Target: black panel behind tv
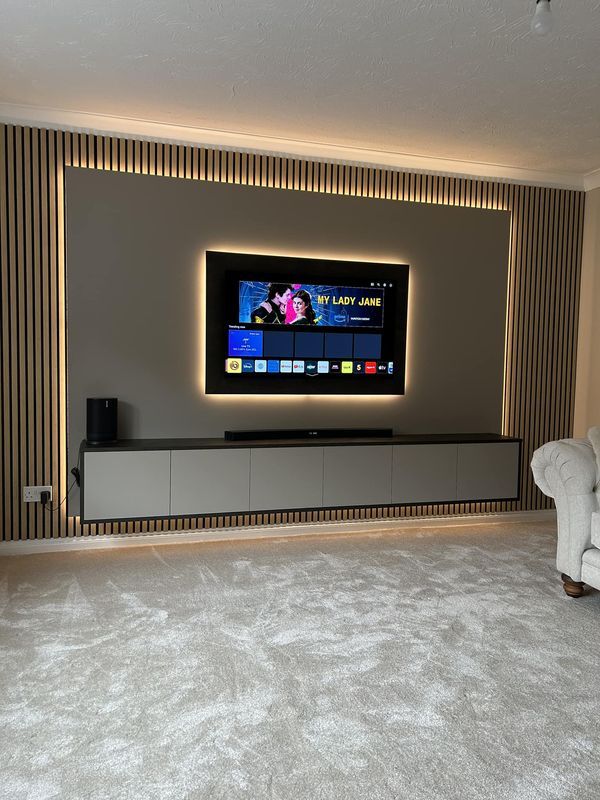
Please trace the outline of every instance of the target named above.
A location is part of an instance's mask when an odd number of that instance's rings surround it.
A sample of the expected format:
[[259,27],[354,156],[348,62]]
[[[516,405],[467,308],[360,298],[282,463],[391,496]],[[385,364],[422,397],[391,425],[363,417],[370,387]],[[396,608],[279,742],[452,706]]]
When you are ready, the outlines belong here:
[[206,393],[246,394],[403,395],[405,386],[406,335],[409,269],[407,265],[244,254],[206,251]]

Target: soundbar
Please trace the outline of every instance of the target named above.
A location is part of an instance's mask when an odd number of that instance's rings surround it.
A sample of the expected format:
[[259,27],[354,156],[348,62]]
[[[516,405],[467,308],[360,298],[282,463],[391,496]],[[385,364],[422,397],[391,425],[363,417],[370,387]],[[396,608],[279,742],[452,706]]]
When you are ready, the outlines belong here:
[[231,441],[303,439],[330,438],[334,439],[343,438],[385,438],[393,436],[393,430],[389,428],[308,428],[304,429],[247,430],[224,431],[224,440]]

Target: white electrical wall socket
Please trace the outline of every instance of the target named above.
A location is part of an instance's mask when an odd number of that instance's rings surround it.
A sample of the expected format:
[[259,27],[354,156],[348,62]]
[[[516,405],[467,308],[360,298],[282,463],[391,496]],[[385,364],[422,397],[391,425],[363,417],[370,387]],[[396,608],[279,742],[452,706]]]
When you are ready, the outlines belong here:
[[45,491],[49,493],[49,502],[52,502],[52,486],[27,486],[23,488],[23,502],[27,503],[32,502],[41,502],[41,493]]

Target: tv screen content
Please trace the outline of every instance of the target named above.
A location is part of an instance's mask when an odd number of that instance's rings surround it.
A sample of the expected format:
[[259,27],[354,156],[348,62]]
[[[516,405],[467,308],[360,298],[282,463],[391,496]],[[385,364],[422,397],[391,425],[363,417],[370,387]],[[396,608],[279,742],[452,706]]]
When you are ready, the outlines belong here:
[[239,323],[254,324],[318,325],[325,327],[383,327],[384,296],[385,288],[304,284],[300,283],[287,284],[246,280],[239,282]]
[[[408,266],[269,256],[207,252],[207,392],[244,393],[403,394],[404,390]],[[220,368],[216,374],[215,366],[220,360]]]

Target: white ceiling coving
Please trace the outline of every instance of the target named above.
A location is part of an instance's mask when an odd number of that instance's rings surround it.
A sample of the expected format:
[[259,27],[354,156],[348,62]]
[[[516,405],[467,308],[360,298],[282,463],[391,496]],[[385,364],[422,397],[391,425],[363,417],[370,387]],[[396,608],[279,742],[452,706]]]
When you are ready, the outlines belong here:
[[132,133],[135,120],[160,124],[155,131],[184,130],[176,137],[195,141],[212,136],[248,135],[248,144],[288,153],[302,143],[317,157],[320,145],[329,156],[368,152],[364,160],[388,163],[398,156],[463,162],[461,171],[469,173],[468,164],[489,165],[488,175],[502,175],[503,168],[559,175],[583,176],[600,168],[600,0],[551,0],[556,30],[547,38],[534,37],[529,29],[534,0],[226,0],[4,0],[0,6],[0,115],[45,123],[74,123],[78,111],[82,127],[103,129],[86,114],[122,119],[111,123],[114,132]]

